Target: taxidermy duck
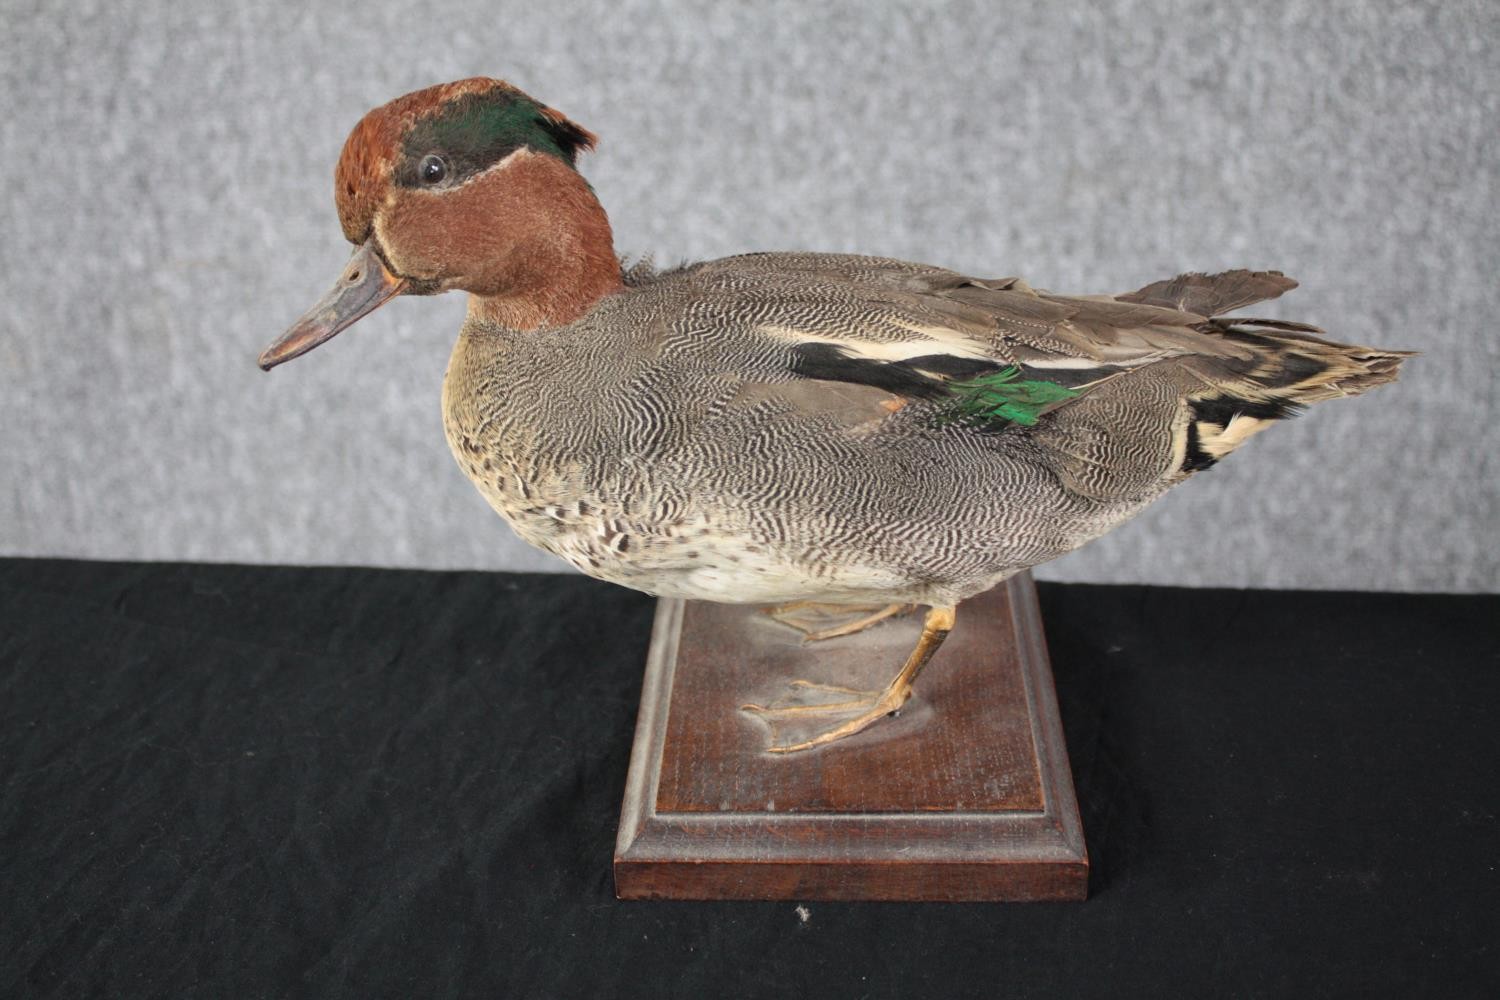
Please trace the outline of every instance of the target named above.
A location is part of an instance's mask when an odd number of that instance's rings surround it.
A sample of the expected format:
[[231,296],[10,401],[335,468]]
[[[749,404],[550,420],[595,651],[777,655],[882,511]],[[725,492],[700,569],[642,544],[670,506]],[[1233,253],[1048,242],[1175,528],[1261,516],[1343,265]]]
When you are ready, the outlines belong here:
[[[259,357],[266,370],[306,353],[395,296],[467,291],[469,307],[442,387],[446,437],[461,468],[521,537],[593,576],[660,596],[765,605],[815,639],[850,633],[916,604],[927,608],[919,642],[885,688],[866,692],[796,681],[787,699],[748,708],[772,723],[772,751],[806,750],[859,732],[906,703],[919,674],[953,626],[959,602],[1119,526],[1171,487],[1212,466],[1260,431],[1310,404],[1392,382],[1405,353],[1328,342],[1310,325],[1222,315],[1296,287],[1278,271],[1184,274],[1123,295],[1058,296],[1017,278],[977,279],[937,267],[882,258],[816,253],[757,253],[660,270],[621,267],[605,211],[575,165],[595,135],[505,82],[478,77],[416,91],[369,112],[348,137],[335,172],[335,200],[344,235],[358,249],[332,290]],[[794,716],[816,734],[799,742],[775,741],[777,720]]]

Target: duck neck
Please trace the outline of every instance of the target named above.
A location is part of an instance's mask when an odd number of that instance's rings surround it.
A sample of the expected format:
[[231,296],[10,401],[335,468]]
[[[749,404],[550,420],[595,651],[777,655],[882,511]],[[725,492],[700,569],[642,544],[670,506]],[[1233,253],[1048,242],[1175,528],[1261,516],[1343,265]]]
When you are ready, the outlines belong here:
[[614,250],[610,223],[594,192],[578,173],[550,156],[538,155],[508,177],[508,194],[526,207],[503,214],[501,224],[511,235],[504,263],[504,280],[496,283],[497,290],[490,294],[471,293],[467,306],[470,319],[521,331],[566,326],[590,311],[599,300],[623,289],[620,264]]

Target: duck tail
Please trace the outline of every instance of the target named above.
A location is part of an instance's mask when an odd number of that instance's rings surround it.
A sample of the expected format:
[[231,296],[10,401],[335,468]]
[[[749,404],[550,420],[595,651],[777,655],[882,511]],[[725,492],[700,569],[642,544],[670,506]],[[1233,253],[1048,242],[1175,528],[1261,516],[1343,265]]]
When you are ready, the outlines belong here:
[[1210,467],[1274,421],[1291,417],[1307,406],[1328,399],[1355,395],[1396,380],[1401,362],[1415,353],[1344,344],[1322,339],[1320,328],[1303,323],[1270,319],[1223,319],[1218,314],[1257,301],[1273,298],[1296,286],[1296,282],[1278,272],[1231,271],[1221,275],[1188,274],[1150,285],[1121,299],[1175,307],[1210,317],[1199,329],[1227,341],[1233,356],[1183,358],[1182,363],[1201,387],[1188,394],[1189,421],[1184,473]]

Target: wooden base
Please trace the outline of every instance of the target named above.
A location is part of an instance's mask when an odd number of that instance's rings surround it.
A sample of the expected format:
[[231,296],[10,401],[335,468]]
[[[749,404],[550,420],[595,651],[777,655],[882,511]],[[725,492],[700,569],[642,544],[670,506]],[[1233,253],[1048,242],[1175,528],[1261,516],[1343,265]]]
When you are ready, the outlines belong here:
[[960,605],[957,627],[918,681],[913,698],[900,713],[834,745],[788,754],[768,753],[766,724],[739,706],[774,699],[794,677],[861,688],[880,688],[895,674],[920,632],[920,614],[880,625],[856,635],[803,646],[796,633],[751,607],[663,599],[658,607],[615,854],[616,892],[622,898],[840,900],[1083,900],[1087,890],[1087,861],[1032,580],[1027,573]]

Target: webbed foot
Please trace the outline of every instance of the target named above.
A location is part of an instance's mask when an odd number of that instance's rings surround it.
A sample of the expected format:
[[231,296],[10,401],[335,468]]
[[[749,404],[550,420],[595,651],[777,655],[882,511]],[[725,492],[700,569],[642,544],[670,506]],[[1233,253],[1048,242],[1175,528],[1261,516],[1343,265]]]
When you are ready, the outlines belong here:
[[[911,696],[911,684],[895,684],[878,691],[866,691],[798,679],[790,683],[788,693],[767,705],[745,704],[741,709],[755,714],[766,722],[771,732],[769,751],[773,753],[789,753],[827,744],[860,732],[878,720],[899,710]],[[834,721],[822,729],[816,727],[816,716],[831,716]]]
[[[770,753],[788,753],[822,746],[863,731],[878,720],[899,710],[911,696],[913,683],[947,636],[954,623],[954,608],[932,607],[925,617],[921,636],[899,672],[885,688],[875,692],[803,680],[791,681],[788,693],[766,705],[746,704],[741,709],[753,713],[766,722],[771,731]],[[818,729],[818,718],[832,716],[833,723]]]

